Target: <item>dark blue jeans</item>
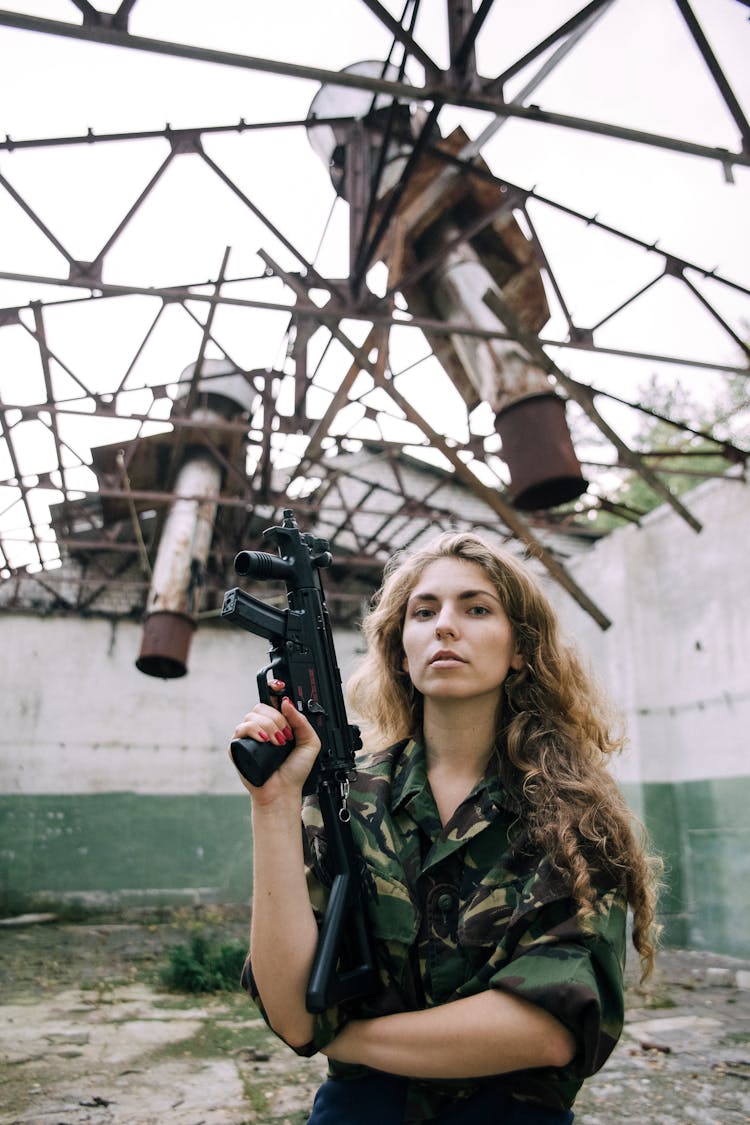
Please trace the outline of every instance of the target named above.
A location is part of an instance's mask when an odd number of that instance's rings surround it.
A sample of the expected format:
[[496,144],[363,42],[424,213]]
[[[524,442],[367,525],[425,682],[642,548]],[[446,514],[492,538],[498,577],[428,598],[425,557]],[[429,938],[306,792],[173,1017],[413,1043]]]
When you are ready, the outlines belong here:
[[[381,1074],[350,1080],[327,1080],[318,1090],[307,1125],[402,1125],[407,1083],[407,1079]],[[468,1099],[441,1113],[429,1125],[571,1125],[574,1117],[571,1111],[548,1109],[519,1101],[509,1097],[490,1085]]]

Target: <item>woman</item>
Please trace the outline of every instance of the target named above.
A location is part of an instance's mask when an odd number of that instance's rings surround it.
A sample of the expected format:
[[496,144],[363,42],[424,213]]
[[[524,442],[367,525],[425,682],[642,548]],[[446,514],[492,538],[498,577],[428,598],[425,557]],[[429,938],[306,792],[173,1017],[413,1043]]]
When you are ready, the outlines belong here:
[[301,1055],[322,1051],[329,1059],[329,1078],[318,1092],[309,1125],[415,1122],[556,1125],[572,1121],[571,1105],[584,1078],[604,1064],[622,1029],[627,906],[633,910],[633,941],[647,975],[654,958],[655,869],[633,832],[632,818],[605,766],[622,741],[611,733],[607,708],[574,654],[560,640],[553,610],[537,583],[517,560],[471,534],[446,534],[424,549],[391,565],[364,625],[368,653],[350,685],[352,707],[367,724],[367,749],[351,787],[352,826],[367,867],[370,914],[383,988],[375,997],[341,1006],[313,1018],[303,1003],[325,897],[325,844],[315,800],[305,801],[303,841],[299,831],[302,786],[320,748],[311,727],[287,699],[277,709],[258,704],[233,735],[284,744],[293,736],[297,747],[260,790],[245,783],[253,796],[254,897],[247,985],[274,1031]]

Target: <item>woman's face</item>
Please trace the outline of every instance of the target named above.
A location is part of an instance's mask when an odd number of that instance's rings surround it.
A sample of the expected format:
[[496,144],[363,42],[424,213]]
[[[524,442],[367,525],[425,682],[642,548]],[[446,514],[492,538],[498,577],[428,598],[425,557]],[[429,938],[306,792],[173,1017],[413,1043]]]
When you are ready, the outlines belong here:
[[407,604],[402,639],[404,654],[403,666],[418,691],[427,699],[468,699],[491,694],[495,697],[509,670],[522,668],[523,661],[515,649],[511,626],[494,586],[480,565],[456,558],[444,558],[429,564],[418,579]]

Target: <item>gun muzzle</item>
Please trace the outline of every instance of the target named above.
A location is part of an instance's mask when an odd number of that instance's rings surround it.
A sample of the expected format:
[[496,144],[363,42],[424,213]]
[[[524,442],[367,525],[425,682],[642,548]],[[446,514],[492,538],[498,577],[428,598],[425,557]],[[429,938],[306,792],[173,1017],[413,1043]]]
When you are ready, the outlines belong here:
[[277,579],[284,581],[291,577],[294,572],[293,566],[282,558],[265,552],[253,551],[242,551],[235,556],[234,565],[235,572],[240,575],[262,580]]

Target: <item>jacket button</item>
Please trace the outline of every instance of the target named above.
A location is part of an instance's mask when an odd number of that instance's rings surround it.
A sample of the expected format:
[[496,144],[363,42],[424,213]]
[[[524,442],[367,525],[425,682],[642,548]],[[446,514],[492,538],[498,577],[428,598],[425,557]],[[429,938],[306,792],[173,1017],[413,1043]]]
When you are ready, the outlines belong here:
[[441,912],[446,913],[453,907],[454,903],[453,897],[447,893],[442,893],[437,900],[437,905]]

